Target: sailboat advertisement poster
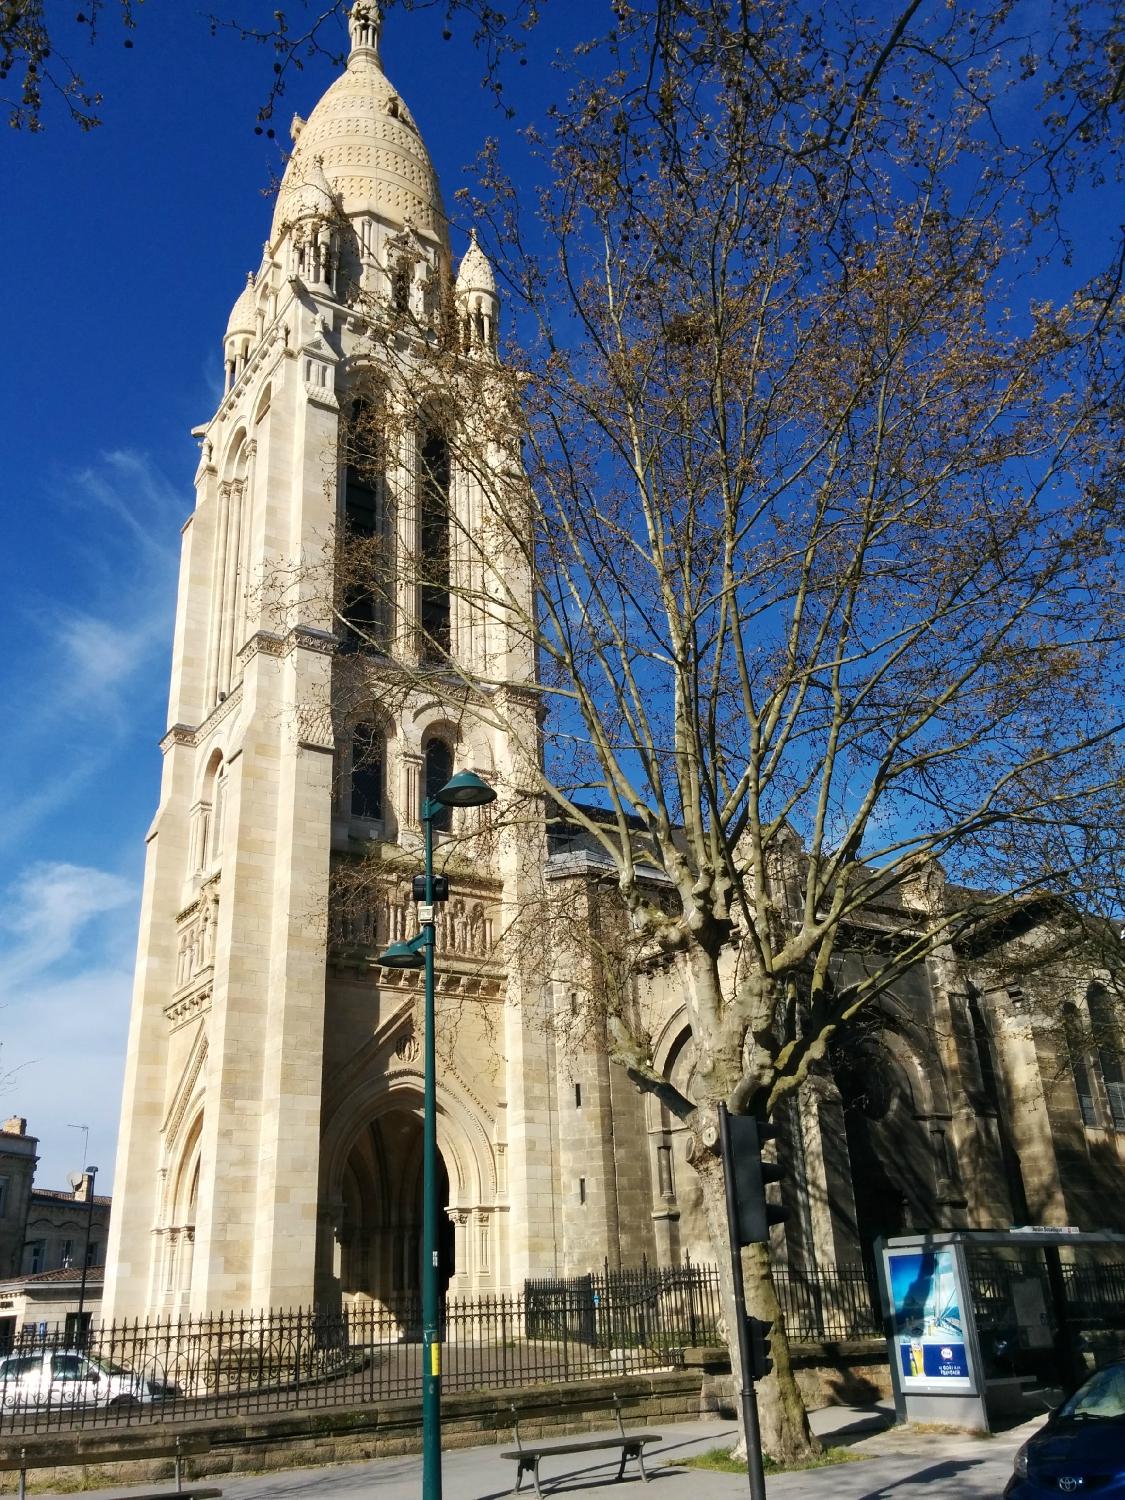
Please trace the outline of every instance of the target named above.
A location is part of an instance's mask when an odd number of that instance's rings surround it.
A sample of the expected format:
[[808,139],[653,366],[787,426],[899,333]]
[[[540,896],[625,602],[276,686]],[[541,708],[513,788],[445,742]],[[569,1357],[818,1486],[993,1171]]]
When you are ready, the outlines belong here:
[[903,1390],[918,1389],[964,1391],[974,1390],[962,1314],[963,1303],[956,1259],[952,1249],[886,1251],[886,1268],[894,1328],[893,1343]]

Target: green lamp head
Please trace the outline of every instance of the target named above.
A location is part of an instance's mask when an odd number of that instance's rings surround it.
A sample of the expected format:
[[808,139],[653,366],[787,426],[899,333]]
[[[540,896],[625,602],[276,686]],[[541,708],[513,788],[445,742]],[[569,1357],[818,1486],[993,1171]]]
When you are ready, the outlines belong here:
[[434,794],[434,800],[448,807],[477,807],[485,805],[495,800],[497,795],[495,791],[488,783],[471,771],[466,770],[457,773],[439,790]]
[[391,944],[379,957],[378,962],[384,966],[395,968],[422,968],[425,963],[425,941],[421,934],[416,938]]

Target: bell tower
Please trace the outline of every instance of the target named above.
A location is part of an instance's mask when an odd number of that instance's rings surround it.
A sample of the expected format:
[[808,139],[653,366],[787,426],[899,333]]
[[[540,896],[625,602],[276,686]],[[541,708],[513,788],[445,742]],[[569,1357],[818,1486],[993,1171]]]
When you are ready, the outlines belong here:
[[[224,337],[225,392],[214,416],[194,431],[201,447],[194,508],[184,527],[160,802],[149,832],[104,1305],[107,1318],[303,1304],[408,1291],[417,1272],[413,1225],[420,1099],[414,995],[403,975],[378,969],[380,946],[414,929],[407,879],[417,857],[421,798],[456,769],[472,769],[502,788],[520,783],[519,756],[537,741],[532,656],[499,612],[476,606],[492,588],[481,569],[482,469],[507,461],[489,438],[469,465],[441,415],[416,399],[425,361],[452,318],[459,359],[495,363],[499,304],[493,272],[474,236],[455,277],[444,208],[431,160],[408,108],[382,70],[378,4],[361,0],[351,9],[349,61],[306,120],[293,118],[293,145],[260,264],[237,296]],[[443,912],[439,945],[448,1025],[439,1095],[439,1144],[448,1185],[448,1277],[455,1290],[505,1289],[529,1272],[546,1237],[549,1190],[512,1192],[541,1124],[535,1090],[547,1098],[546,1050],[524,1023],[519,977],[500,961],[497,936],[539,847],[491,837],[466,811],[441,832],[455,896]],[[389,873],[362,908],[341,916],[333,906],[334,873],[375,850]],[[340,536],[367,538],[376,559],[370,589],[336,588]],[[359,409],[386,403],[381,438],[358,459],[352,430]],[[504,589],[528,590],[513,562]]]

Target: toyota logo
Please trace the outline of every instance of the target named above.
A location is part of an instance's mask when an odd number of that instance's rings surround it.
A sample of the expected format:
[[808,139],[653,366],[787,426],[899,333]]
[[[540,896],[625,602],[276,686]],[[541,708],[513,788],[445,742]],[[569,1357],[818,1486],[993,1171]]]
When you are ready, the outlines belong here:
[[1081,1488],[1083,1482],[1081,1478],[1069,1476],[1063,1476],[1058,1479],[1058,1489],[1063,1492],[1070,1493],[1077,1491]]

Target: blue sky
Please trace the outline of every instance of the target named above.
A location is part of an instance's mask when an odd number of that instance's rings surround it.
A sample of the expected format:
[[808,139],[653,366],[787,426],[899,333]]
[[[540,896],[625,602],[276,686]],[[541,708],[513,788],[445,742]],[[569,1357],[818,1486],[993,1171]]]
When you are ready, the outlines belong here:
[[[271,76],[272,55],[223,31],[212,37],[206,10],[194,0],[148,0],[128,50],[109,16],[96,48],[79,47],[74,60],[105,93],[102,128],[82,135],[49,105],[45,132],[0,132],[8,351],[2,365],[3,465],[0,469],[0,553],[7,567],[0,618],[8,648],[0,663],[6,726],[0,763],[0,1113],[22,1113],[41,1142],[40,1184],[59,1187],[82,1163],[82,1124],[90,1127],[88,1158],[111,1184],[145,835],[157,798],[180,527],[190,511],[198,452],[189,429],[210,418],[222,389],[222,331],[248,271],[257,267],[272,213],[268,185],[283,163],[278,146],[253,131]],[[608,11],[606,0],[560,0],[547,6],[526,67],[504,67],[505,97],[518,107],[514,125],[498,113],[462,20],[443,41],[444,6],[409,16],[394,9],[384,31],[384,62],[428,140],[454,220],[454,253],[466,243],[453,194],[489,134],[513,142],[515,128],[546,98],[545,69],[554,50]],[[1100,254],[1118,218],[1111,190],[1089,189],[1076,200],[1083,226],[1075,269],[1044,273],[1068,286]],[[293,111],[307,114],[334,74],[322,59],[294,79],[274,122],[284,140]],[[267,24],[273,0],[212,0]]]
[[[145,835],[157,799],[180,527],[191,509],[197,450],[189,429],[210,417],[222,388],[221,339],[231,305],[259,257],[272,214],[267,186],[282,162],[277,145],[254,134],[255,114],[270,83],[272,54],[224,33],[211,37],[206,12],[188,0],[144,5],[130,50],[111,21],[94,48],[80,47],[74,60],[105,93],[102,128],[82,135],[50,107],[44,132],[0,134],[8,285],[2,401],[4,443],[0,485],[0,548],[7,580],[0,607],[6,653],[0,661],[0,686],[6,710],[0,772],[0,1041],[0,1112],[23,1114],[40,1141],[39,1185],[61,1187],[82,1164],[83,1135],[71,1125],[90,1126],[88,1154],[108,1190],[113,1166]],[[487,134],[510,130],[481,86],[483,67],[462,24],[443,42],[441,12],[390,16],[384,34],[384,63],[422,128],[441,176],[447,204]],[[334,74],[325,60],[299,74],[278,110],[279,140],[294,110],[306,115]],[[507,93],[530,95],[535,66],[505,70]],[[247,19],[268,19],[272,4],[246,0],[236,12]],[[558,36],[542,32],[538,62]]]

